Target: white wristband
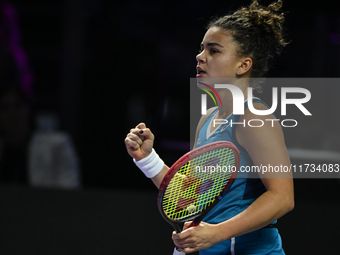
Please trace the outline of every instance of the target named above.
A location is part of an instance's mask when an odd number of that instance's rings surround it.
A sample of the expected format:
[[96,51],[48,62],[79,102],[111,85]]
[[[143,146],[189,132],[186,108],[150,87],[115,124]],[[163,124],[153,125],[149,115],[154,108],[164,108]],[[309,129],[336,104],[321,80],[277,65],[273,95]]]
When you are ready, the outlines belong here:
[[151,178],[155,177],[163,168],[164,167],[164,163],[163,161],[158,155],[155,151],[156,150],[152,149],[152,152],[146,157],[138,161],[137,162],[134,158],[133,160],[134,162],[146,176],[146,177]]

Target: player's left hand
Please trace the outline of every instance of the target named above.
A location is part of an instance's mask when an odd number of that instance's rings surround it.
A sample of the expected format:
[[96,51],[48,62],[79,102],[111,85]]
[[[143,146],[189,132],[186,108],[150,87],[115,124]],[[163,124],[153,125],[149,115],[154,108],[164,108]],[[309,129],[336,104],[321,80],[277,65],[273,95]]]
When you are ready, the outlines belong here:
[[219,242],[219,235],[217,229],[217,225],[205,223],[206,222],[201,222],[199,225],[189,228],[190,222],[186,222],[181,233],[173,232],[172,237],[175,245],[182,251],[186,253],[190,253],[204,249],[205,249]]

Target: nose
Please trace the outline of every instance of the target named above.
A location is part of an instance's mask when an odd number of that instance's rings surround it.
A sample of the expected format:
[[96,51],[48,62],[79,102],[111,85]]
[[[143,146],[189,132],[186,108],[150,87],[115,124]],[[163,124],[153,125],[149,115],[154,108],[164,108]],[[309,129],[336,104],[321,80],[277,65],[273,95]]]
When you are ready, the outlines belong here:
[[204,50],[200,52],[196,57],[197,62],[200,63],[205,63],[206,59],[205,58]]

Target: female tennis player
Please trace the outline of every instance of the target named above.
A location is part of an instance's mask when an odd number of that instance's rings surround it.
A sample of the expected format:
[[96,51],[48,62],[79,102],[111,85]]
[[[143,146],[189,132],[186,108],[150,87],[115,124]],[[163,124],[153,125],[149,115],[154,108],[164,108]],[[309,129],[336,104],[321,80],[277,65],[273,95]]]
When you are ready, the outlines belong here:
[[[198,250],[202,255],[211,254],[284,254],[281,242],[281,238],[275,225],[277,219],[293,209],[294,205],[294,197],[293,182],[291,173],[280,172],[277,176],[263,174],[257,178],[247,178],[247,173],[241,173],[241,178],[236,179],[229,192],[205,217],[198,226],[188,228],[190,223],[186,223],[181,233],[173,233],[174,244],[187,254]],[[283,14],[279,11],[283,2],[279,0],[266,7],[259,5],[257,1],[253,1],[250,6],[242,8],[231,14],[211,21],[201,44],[201,51],[197,56],[197,78],[202,80],[208,78],[234,78],[238,80],[237,85],[243,92],[244,96],[248,98],[247,90],[250,85],[247,78],[262,77],[268,69],[268,59],[286,45],[282,34]],[[276,119],[273,115],[261,116],[253,114],[248,108],[248,102],[245,101],[245,115],[233,115],[232,110],[232,98],[230,93],[220,90],[219,94],[223,103],[214,108],[208,110],[198,123],[195,141],[195,148],[216,141],[229,141],[236,145],[240,152],[241,160],[241,168],[247,166],[290,166],[290,161],[285,144],[282,129],[278,122],[269,122],[265,119]],[[144,123],[140,123],[128,133],[125,142],[128,153],[133,157],[136,164],[154,183],[158,188],[168,168],[153,149],[154,136]],[[265,124],[261,127],[252,127],[248,125],[226,125],[212,126],[213,119],[226,119],[230,122],[247,123],[252,119],[261,119]],[[257,98],[253,98],[253,104],[256,109],[263,110],[268,109],[267,105]]]

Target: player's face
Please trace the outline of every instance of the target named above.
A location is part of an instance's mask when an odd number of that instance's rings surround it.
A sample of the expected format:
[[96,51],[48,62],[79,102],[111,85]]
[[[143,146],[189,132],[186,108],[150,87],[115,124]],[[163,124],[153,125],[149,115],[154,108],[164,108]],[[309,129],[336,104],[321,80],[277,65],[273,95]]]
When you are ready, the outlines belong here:
[[196,78],[237,78],[237,69],[240,67],[241,63],[237,55],[238,44],[233,40],[232,35],[228,32],[217,27],[211,27],[206,33],[201,44],[201,51],[196,57],[198,63],[196,68],[197,70]]

